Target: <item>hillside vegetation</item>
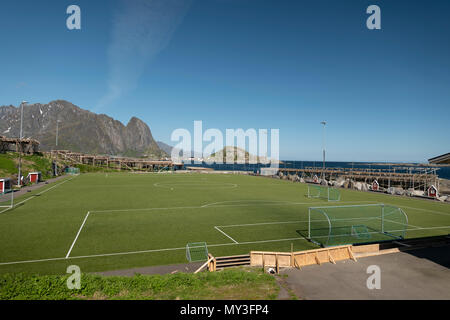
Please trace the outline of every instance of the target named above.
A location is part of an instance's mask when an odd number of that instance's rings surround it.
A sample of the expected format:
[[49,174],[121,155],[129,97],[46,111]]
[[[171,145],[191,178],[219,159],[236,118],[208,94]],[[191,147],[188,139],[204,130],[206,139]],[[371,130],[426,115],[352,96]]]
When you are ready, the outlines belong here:
[[[37,171],[42,173],[42,177],[45,179],[52,178],[52,164],[51,160],[43,156],[38,154],[32,155],[22,155],[22,174],[25,178],[29,172],[33,172]],[[0,178],[10,178],[18,175],[18,154],[13,152],[6,153],[0,153]]]

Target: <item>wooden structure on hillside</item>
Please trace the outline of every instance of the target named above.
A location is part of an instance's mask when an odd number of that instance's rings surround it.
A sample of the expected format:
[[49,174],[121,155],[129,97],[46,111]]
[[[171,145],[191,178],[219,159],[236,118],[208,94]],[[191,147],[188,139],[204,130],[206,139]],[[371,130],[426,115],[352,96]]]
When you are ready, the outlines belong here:
[[447,153],[436,157],[434,157],[428,160],[429,163],[432,164],[450,164],[450,153]]
[[40,142],[34,139],[24,138],[25,139],[13,138],[8,138],[4,136],[0,136],[0,152],[19,152],[29,154],[33,154],[39,152],[39,148]]
[[142,171],[154,171],[178,169],[182,167],[182,164],[176,164],[169,160],[153,160],[138,158],[119,157],[104,155],[92,155],[81,153],[73,152],[66,150],[53,150],[46,154],[54,159],[59,159],[68,162],[72,165],[79,164],[83,164],[119,170]]
[[279,168],[278,170],[285,175],[297,175],[303,179],[313,181],[315,176],[323,176],[328,181],[340,178],[363,182],[370,184],[375,180],[381,188],[397,187],[401,187],[405,189],[411,188],[425,191],[432,185],[439,186],[439,180],[436,172],[437,168],[405,167],[400,167],[389,169],[375,169],[353,168],[326,168],[326,169],[315,167],[308,167],[304,168]]

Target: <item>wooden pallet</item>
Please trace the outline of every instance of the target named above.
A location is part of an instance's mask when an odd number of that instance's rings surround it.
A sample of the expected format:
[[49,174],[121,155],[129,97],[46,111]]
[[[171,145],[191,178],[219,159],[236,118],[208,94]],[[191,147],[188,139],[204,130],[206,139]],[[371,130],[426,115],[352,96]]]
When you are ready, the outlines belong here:
[[276,272],[278,273],[280,267],[295,267],[301,269],[303,266],[327,263],[331,263],[335,264],[338,261],[352,259],[350,260],[357,261],[353,253],[351,244],[345,246],[341,246],[326,248],[294,252],[275,252],[253,251],[250,254],[251,266],[274,267],[276,268]]

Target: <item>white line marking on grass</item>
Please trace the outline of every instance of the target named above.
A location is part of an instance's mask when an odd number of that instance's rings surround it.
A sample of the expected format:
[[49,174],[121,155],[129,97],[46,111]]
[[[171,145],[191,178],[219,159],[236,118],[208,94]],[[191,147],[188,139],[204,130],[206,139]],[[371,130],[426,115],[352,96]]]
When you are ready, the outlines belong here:
[[123,212],[142,211],[162,210],[168,210],[187,209],[198,209],[202,207],[194,206],[185,206],[183,207],[166,207],[146,208],[126,209],[119,209],[99,210],[92,210],[89,212],[94,213],[98,213],[117,212]]
[[13,208],[9,208],[0,212],[0,214],[7,211],[12,209],[23,203],[27,202],[27,201],[32,199],[36,197],[37,196],[41,195],[46,192],[53,189],[54,188],[74,179],[75,177],[69,179],[62,181],[62,182],[55,185],[41,192],[36,194],[37,195],[32,195],[28,198],[16,204],[15,203]]
[[[407,224],[399,222],[398,222],[384,218],[384,222],[385,221],[388,221],[389,222],[398,224],[403,225],[404,225],[416,228],[422,228],[418,226],[417,226],[407,223]],[[383,218],[379,217],[376,217],[376,219],[383,220]]]
[[67,254],[65,258],[67,259],[69,256],[77,240],[79,235],[80,235],[82,228],[83,228],[90,213],[91,212],[88,212],[85,217],[80,228],[79,229],[77,234]]
[[437,211],[426,209],[411,207],[400,205],[392,205],[402,208],[407,208],[409,209],[422,211],[429,212],[442,215],[450,216],[450,213],[440,212],[442,211]]
[[[6,262],[0,263],[0,265],[8,265],[19,264],[32,263],[63,260],[70,259],[75,259],[90,258],[111,256],[124,255],[146,253],[159,252],[168,251],[181,250],[185,250],[185,247],[181,247],[179,248],[173,248],[159,249],[138,251],[128,252],[115,253],[105,254],[89,255],[83,256],[76,256],[65,258],[66,257],[58,258],[53,258],[34,260],[21,261],[11,262]],[[300,240],[309,241],[305,238],[289,238],[287,239],[264,240],[258,241],[254,241],[235,243],[213,244],[207,246],[210,247],[215,247],[235,245],[244,245],[260,243],[276,242],[289,241]],[[426,227],[418,229],[407,229],[407,231],[413,231],[435,229],[446,229],[450,228],[450,226],[443,226],[439,227]],[[402,230],[394,230],[390,232],[404,231]]]
[[232,203],[247,202],[257,202],[255,203],[266,202],[271,204],[275,204],[286,203],[295,204],[295,202],[289,201],[268,200],[267,200],[231,200],[227,201],[223,201],[211,203],[207,203],[207,204],[200,206],[203,208],[211,206],[214,206],[218,204]]
[[[212,207],[228,207],[249,206],[263,206],[286,205],[298,205],[321,204],[327,204],[330,202],[299,202],[287,201],[267,200],[232,200],[228,201],[225,201],[210,203],[205,204],[201,206],[201,208]],[[250,202],[258,202],[254,204],[229,205],[216,205],[219,204],[238,202],[247,202],[245,201]],[[340,202],[343,203],[367,203],[367,201],[350,201],[348,202]],[[264,204],[262,204],[258,203],[260,202],[268,202]],[[375,202],[373,201],[368,201],[371,202]]]
[[154,183],[153,186],[163,188],[175,188],[182,187],[180,188],[193,187],[203,187],[200,189],[206,188],[210,188],[212,187],[222,189],[228,189],[237,188],[239,184],[231,183],[206,183],[206,184],[199,181],[200,182],[184,183]]
[[[280,224],[301,223],[306,223],[310,220],[295,220],[291,221],[271,222],[254,223],[250,224],[244,224],[228,225],[216,226],[221,228],[232,227],[241,227],[250,226],[267,225]],[[359,218],[350,218],[334,219],[331,221],[344,221],[363,220],[373,220],[377,219],[381,220],[381,218],[379,217],[361,217]],[[316,222],[320,221],[321,222],[325,222],[329,221],[326,219],[322,219],[324,220],[313,220]],[[405,224],[385,219],[385,221],[387,221],[405,225]],[[412,225],[407,225],[412,227],[421,228],[416,226]]]
[[[277,203],[255,204],[248,204],[226,205],[220,205],[208,206],[204,205],[200,206],[192,206],[170,207],[157,207],[147,208],[125,209],[119,209],[97,210],[92,210],[89,212],[94,213],[117,212],[125,212],[140,211],[163,210],[191,209],[200,209],[212,207],[217,208],[238,207],[261,206],[290,205],[307,205],[312,203],[307,201],[306,203],[300,202],[290,202],[292,203],[285,202],[282,203]],[[345,202],[348,203],[356,203],[367,202],[361,201],[354,202]],[[320,201],[315,203],[321,203]],[[322,203],[327,203],[326,201]]]
[[[238,227],[253,226],[264,225],[281,224],[300,223],[304,223],[309,221],[307,220],[295,220],[293,221],[272,222],[264,222],[260,223],[244,224],[228,225],[216,226],[221,228],[232,227]],[[327,220],[321,220],[324,221],[329,221]]]
[[296,238],[277,239],[269,240],[265,240],[251,241],[236,243],[218,244],[208,245],[208,247],[217,247],[221,246],[238,245],[244,245],[261,243],[276,242],[289,241],[298,240],[302,240],[309,241],[305,238],[296,237]]
[[230,239],[235,243],[237,243],[235,244],[239,243],[230,236],[221,230],[220,231],[219,227],[215,226],[214,228],[221,233]]
[[46,259],[30,260],[20,261],[12,262],[8,262],[0,263],[0,266],[5,265],[23,264],[34,263],[52,261],[64,260],[67,259],[63,257],[61,258],[50,258]]
[[[70,259],[79,259],[90,258],[103,257],[123,255],[140,254],[145,253],[149,253],[169,251],[182,250],[186,250],[186,247],[181,247],[177,248],[153,249],[149,250],[135,251],[115,253],[103,254],[92,255],[78,256],[74,256],[66,258],[53,258],[23,261],[9,262],[0,263],[0,265],[11,265],[16,264],[35,263],[42,262],[63,260]],[[234,245],[242,245],[259,243],[276,242],[298,240],[307,240],[303,238],[291,238],[287,239],[266,240],[246,242],[236,243],[213,244],[209,244],[208,247],[216,247]]]

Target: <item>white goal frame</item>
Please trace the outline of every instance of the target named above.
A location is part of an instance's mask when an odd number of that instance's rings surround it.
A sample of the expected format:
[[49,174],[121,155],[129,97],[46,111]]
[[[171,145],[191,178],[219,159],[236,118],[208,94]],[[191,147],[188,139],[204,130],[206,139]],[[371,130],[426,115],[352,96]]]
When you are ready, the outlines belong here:
[[[330,187],[329,186],[315,185],[307,184],[308,190],[307,198],[318,198],[322,197],[320,195],[316,196],[312,195],[310,189],[312,188],[310,187],[322,188],[327,189],[327,195],[326,197],[327,201],[332,202],[337,202],[341,200],[341,193],[339,189]],[[330,189],[336,190],[338,193],[338,198],[336,199],[330,199]],[[324,197],[323,197],[324,199],[326,198]]]
[[[6,199],[9,195],[10,193],[10,198],[9,205],[5,205],[2,203],[0,203],[0,209],[6,209],[1,211],[0,212],[1,213],[8,210],[13,208],[14,206],[14,192],[12,189],[10,192],[2,194]],[[6,201],[5,203],[7,203]]]

